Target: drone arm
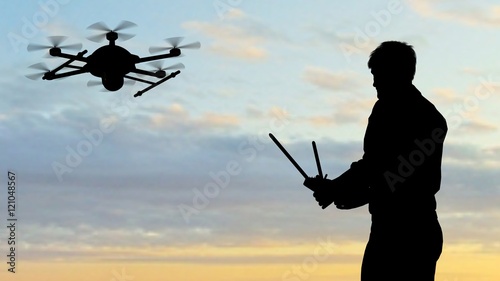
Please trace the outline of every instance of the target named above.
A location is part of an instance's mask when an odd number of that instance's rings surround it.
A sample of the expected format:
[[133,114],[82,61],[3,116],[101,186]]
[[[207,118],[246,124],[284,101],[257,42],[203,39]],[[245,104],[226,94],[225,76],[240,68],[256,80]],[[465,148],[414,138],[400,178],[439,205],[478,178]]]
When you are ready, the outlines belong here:
[[83,67],[81,66],[68,65],[65,67],[76,69],[83,69]]
[[163,59],[167,58],[176,57],[180,55],[180,51],[179,53],[172,53],[160,55],[146,57],[140,58],[139,59],[137,62],[138,63],[146,62],[156,60]]
[[[158,76],[154,73],[153,72],[140,69],[139,69],[135,68],[137,69],[131,70],[131,72],[139,74],[151,76],[156,77]],[[129,78],[131,79],[135,80],[134,79],[134,78]],[[128,78],[130,77],[126,77]]]
[[134,96],[135,97],[141,96],[143,94],[149,90],[172,78],[173,78],[179,74],[180,72],[180,70],[176,70],[178,71],[173,72],[169,75],[160,80],[155,83],[154,83],[143,90],[137,92]]
[[87,62],[87,58],[82,56],[88,52],[89,51],[85,50],[80,52],[76,55],[73,55],[60,52],[52,53],[51,51],[51,55],[57,57],[65,58],[69,60],[69,62],[68,64],[76,60],[77,61]]
[[47,80],[51,80],[55,79],[62,78],[79,74],[86,73],[87,71],[82,68],[73,71],[69,71],[64,73],[59,74],[55,74],[55,72],[47,72],[42,78],[42,79]]
[[149,84],[152,85],[156,83],[147,80],[131,76],[127,75],[125,75],[124,78],[130,79],[136,81]]
[[[59,53],[58,56],[65,58],[69,58],[67,59],[69,60],[62,64],[58,67],[51,71],[47,73],[43,76],[43,79],[50,80],[58,78],[61,78],[56,73],[60,70],[65,67],[76,68],[80,68],[76,66],[70,66],[70,64],[76,60],[85,61],[87,59],[82,57],[88,51],[86,50],[83,51],[78,53],[76,56]],[[60,56],[60,55],[64,55],[65,56]],[[85,60],[81,60],[81,59],[85,59]]]

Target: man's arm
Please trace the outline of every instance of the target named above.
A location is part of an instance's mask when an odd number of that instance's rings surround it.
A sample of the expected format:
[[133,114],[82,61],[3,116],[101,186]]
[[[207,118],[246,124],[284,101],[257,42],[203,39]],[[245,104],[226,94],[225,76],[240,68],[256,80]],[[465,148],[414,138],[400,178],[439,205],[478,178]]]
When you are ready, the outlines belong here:
[[338,209],[350,209],[362,206],[369,202],[370,195],[370,191],[366,173],[364,170],[363,160],[361,160],[352,164],[350,169],[348,170],[340,176],[332,180],[317,177],[313,178],[308,178],[304,181],[304,185],[315,191],[313,195],[320,206],[324,209],[332,203],[334,203]]

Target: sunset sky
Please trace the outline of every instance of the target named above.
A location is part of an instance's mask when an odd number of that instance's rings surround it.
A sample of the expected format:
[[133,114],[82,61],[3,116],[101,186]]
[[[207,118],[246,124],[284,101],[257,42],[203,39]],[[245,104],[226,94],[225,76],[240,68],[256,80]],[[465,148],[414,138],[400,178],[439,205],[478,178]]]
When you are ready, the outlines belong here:
[[[0,237],[0,280],[32,281],[158,281],[162,280],[247,281],[298,280],[358,280],[363,252],[369,235],[370,217],[366,206],[349,211],[318,207],[309,189],[302,186],[303,178],[267,137],[271,131],[286,147],[311,177],[316,173],[311,141],[316,141],[325,173],[334,178],[362,156],[362,139],[376,94],[367,62],[370,52],[383,41],[396,40],[412,44],[417,54],[417,71],[414,82],[426,98],[432,101],[448,121],[449,130],[445,145],[441,191],[437,194],[438,212],[446,241],[436,274],[436,281],[500,281],[500,131],[500,66],[497,59],[500,42],[500,5],[495,1],[408,0],[360,1],[267,1],[259,0],[111,1],[41,0],[37,1],[1,1],[0,80],[1,87],[0,120],[2,191],[0,195],[0,217],[4,229]],[[27,52],[27,43],[47,44],[47,36],[60,35],[69,37],[64,43],[81,43],[90,54],[102,45],[85,39],[94,33],[85,28],[101,20],[112,28],[125,19],[138,25],[124,32],[137,34],[133,39],[116,43],[139,56],[149,56],[148,47],[166,45],[164,38],[184,36],[184,43],[201,42],[200,50],[185,50],[182,57],[165,60],[165,66],[181,62],[186,66],[179,75],[136,99],[132,96],[146,84],[127,85],[117,92],[102,92],[100,87],[87,87],[87,81],[98,79],[88,74],[50,81],[28,79],[24,76],[36,72],[28,66],[42,61],[54,69],[65,60],[45,57],[46,51]],[[7,171],[17,173],[16,274],[8,273]]]

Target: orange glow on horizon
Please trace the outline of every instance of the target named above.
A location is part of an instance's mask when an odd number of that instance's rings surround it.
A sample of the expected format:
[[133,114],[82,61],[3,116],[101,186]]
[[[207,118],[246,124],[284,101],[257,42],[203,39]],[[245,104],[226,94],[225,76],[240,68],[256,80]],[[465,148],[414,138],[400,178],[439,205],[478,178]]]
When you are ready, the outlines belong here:
[[[72,280],[77,281],[125,281],[202,280],[206,281],[225,280],[239,281],[304,280],[316,280],[321,281],[334,280],[353,281],[358,280],[364,244],[358,243],[343,245],[328,244],[327,248],[320,248],[319,243],[297,246],[241,247],[229,247],[221,248],[205,246],[183,250],[170,248],[172,255],[185,258],[199,258],[191,261],[182,260],[176,261],[126,261],[120,262],[103,260],[99,262],[93,261],[53,261],[24,261],[20,259],[14,275],[6,270],[0,273],[0,280],[33,281],[31,280],[62,281]],[[500,254],[476,252],[474,245],[456,245],[445,248],[438,265],[435,281],[500,281],[500,272],[498,268],[500,261]],[[149,257],[164,257],[168,255],[165,247]],[[251,258],[248,262],[244,258]]]

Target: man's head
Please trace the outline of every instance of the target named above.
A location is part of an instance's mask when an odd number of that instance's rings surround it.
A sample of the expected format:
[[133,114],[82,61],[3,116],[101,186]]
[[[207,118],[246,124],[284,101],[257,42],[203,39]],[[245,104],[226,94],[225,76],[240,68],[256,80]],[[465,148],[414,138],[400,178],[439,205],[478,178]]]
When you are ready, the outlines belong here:
[[379,91],[389,91],[404,86],[412,84],[416,68],[416,55],[412,46],[407,44],[407,43],[395,41],[386,41],[381,44],[371,53],[368,65],[374,78],[373,86]]

